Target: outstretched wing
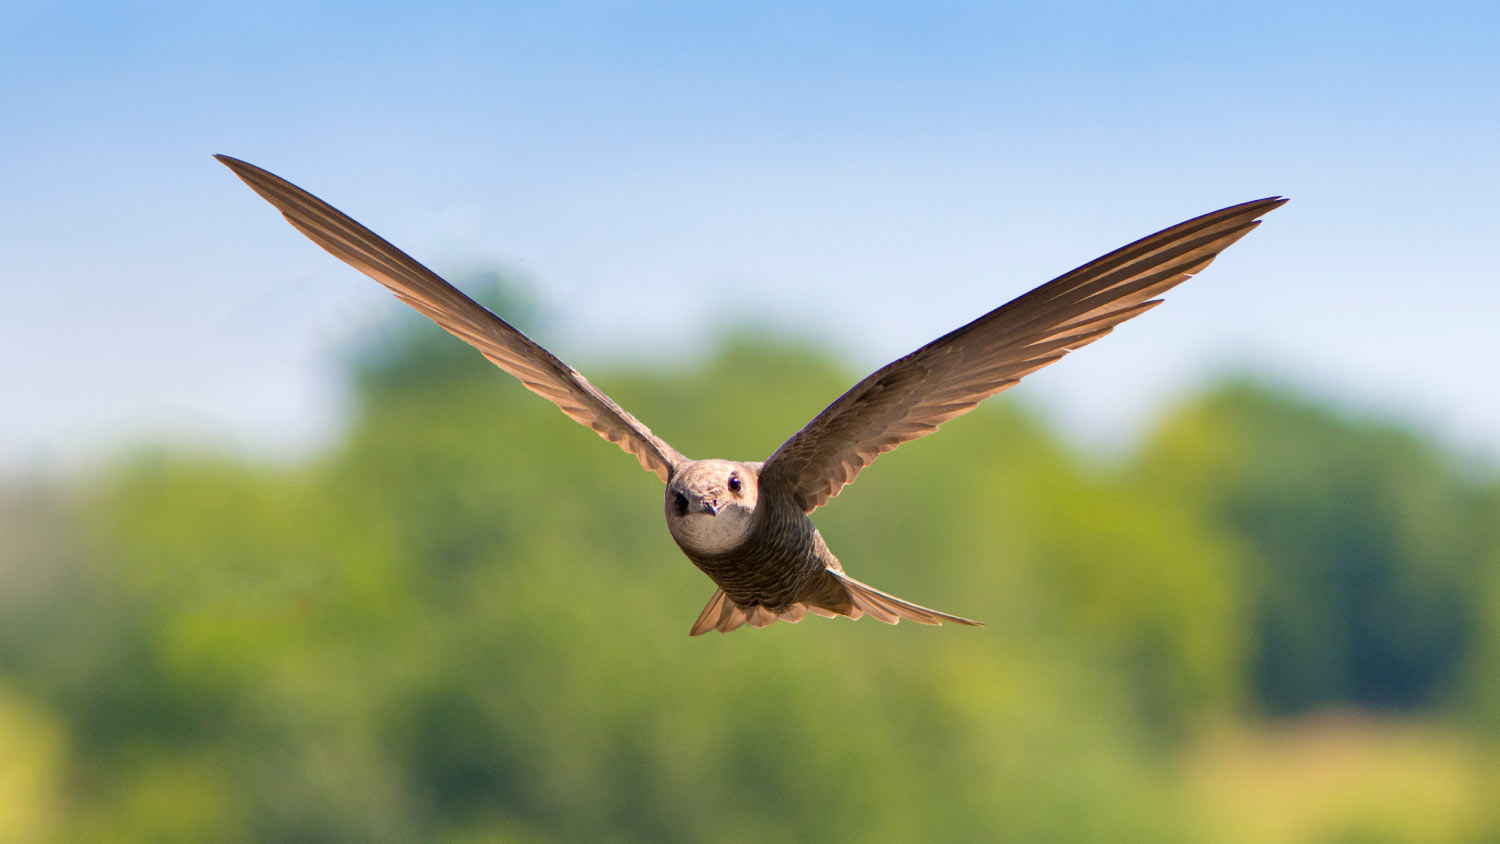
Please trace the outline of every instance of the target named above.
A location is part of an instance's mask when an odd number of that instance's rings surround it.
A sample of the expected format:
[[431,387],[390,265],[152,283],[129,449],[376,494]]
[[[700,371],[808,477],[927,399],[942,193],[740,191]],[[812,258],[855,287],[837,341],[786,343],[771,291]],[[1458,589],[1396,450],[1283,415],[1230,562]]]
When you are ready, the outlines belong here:
[[569,366],[384,239],[315,196],[269,172],[229,156],[214,156],[281,212],[292,225],[329,253],[386,286],[401,300],[477,350],[497,366],[518,378],[526,388],[554,403],[566,414],[637,457],[644,468],[668,482],[675,466],[687,460]]
[[1237,205],[1189,220],[1123,247],[1043,285],[871,374],[824,410],[766,461],[760,483],[785,485],[808,513],[827,502],[880,454],[937,430],[940,423],[971,410],[983,399],[1012,386],[1025,376],[1106,334],[1118,324],[1159,304],[1156,297],[1205,268],[1219,253],[1259,224],[1257,218],[1287,201],[1274,197]]

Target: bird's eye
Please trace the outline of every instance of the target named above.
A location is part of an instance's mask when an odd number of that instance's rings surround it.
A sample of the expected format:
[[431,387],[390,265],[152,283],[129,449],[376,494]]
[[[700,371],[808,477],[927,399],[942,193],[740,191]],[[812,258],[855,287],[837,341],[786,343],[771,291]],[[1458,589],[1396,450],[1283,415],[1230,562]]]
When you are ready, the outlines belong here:
[[689,503],[687,497],[680,492],[675,494],[674,503],[674,508],[679,516],[686,516]]
[[737,475],[731,474],[728,480],[728,487],[731,492],[737,495],[742,491],[742,484]]

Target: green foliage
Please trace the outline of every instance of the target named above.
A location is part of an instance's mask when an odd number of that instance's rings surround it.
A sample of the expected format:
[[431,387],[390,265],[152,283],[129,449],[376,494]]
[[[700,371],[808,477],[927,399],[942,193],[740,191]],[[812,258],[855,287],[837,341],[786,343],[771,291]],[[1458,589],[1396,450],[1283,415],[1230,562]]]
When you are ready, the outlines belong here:
[[1139,470],[1147,484],[1236,538],[1245,552],[1254,655],[1252,680],[1257,698],[1272,712],[1297,712],[1334,704],[1411,708],[1451,697],[1478,630],[1475,588],[1486,580],[1485,548],[1494,548],[1496,509],[1484,485],[1450,458],[1401,428],[1342,417],[1326,408],[1250,382],[1234,382],[1204,396],[1169,418],[1139,458]]
[[[886,841],[942,838],[1044,842],[1191,840],[1201,833],[1172,767],[1182,747],[1241,708],[1250,649],[1264,658],[1272,597],[1289,590],[1290,558],[1336,588],[1378,547],[1369,575],[1396,599],[1445,612],[1454,629],[1474,626],[1459,538],[1424,550],[1456,496],[1424,449],[1376,435],[1372,457],[1332,421],[1335,443],[1302,444],[1275,425],[1299,423],[1301,406],[1243,390],[1184,411],[1151,446],[1142,476],[1118,479],[1090,469],[1012,403],[985,407],[880,460],[816,518],[831,546],[855,576],[909,598],[990,622],[980,630],[822,620],[690,640],[685,632],[713,588],[675,549],[661,521],[661,484],[621,453],[426,324],[398,332],[358,368],[359,410],[343,446],[307,465],[273,469],[201,454],[145,453],[78,487],[0,497],[0,731],[0,784],[23,765],[47,772],[23,798],[0,795],[0,817],[24,817],[40,838],[74,841]],[[596,382],[688,454],[762,459],[852,382],[815,350],[734,339],[702,370],[671,375],[605,370]],[[1440,624],[1371,640],[1414,651],[1384,658],[1403,666],[1438,653],[1449,678],[1467,638]],[[1378,540],[1317,533],[1358,491],[1381,503]],[[22,725],[35,725],[42,739],[6,746]],[[1318,613],[1317,602],[1276,611]]]

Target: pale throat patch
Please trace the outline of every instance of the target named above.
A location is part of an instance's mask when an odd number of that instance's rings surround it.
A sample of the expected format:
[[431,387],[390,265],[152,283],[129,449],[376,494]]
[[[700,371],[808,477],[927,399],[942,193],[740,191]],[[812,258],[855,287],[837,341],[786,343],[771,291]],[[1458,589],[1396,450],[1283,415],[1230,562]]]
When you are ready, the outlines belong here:
[[737,505],[729,505],[715,515],[704,513],[690,513],[684,517],[677,516],[675,512],[668,512],[668,527],[680,542],[699,552],[720,553],[733,549],[743,543],[750,534],[752,511]]

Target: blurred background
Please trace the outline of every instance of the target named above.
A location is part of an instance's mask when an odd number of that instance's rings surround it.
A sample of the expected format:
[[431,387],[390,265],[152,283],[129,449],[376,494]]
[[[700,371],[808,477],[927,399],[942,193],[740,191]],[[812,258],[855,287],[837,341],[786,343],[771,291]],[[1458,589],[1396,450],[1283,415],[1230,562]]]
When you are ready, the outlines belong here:
[[[1492,199],[1500,190],[1500,15],[1491,4],[710,4],[54,3],[12,0],[0,8],[0,255],[0,841],[559,841],[1500,842],[1500,408]],[[862,375],[1079,263],[1188,217],[1268,194],[1294,199],[1157,310],[869,468],[816,521],[851,573],[904,598],[988,622],[978,630],[822,620],[690,640],[685,633],[712,590],[666,534],[656,478],[308,242],[210,157],[245,157],[319,194],[429,264],[559,354],[688,455],[760,460]]]

